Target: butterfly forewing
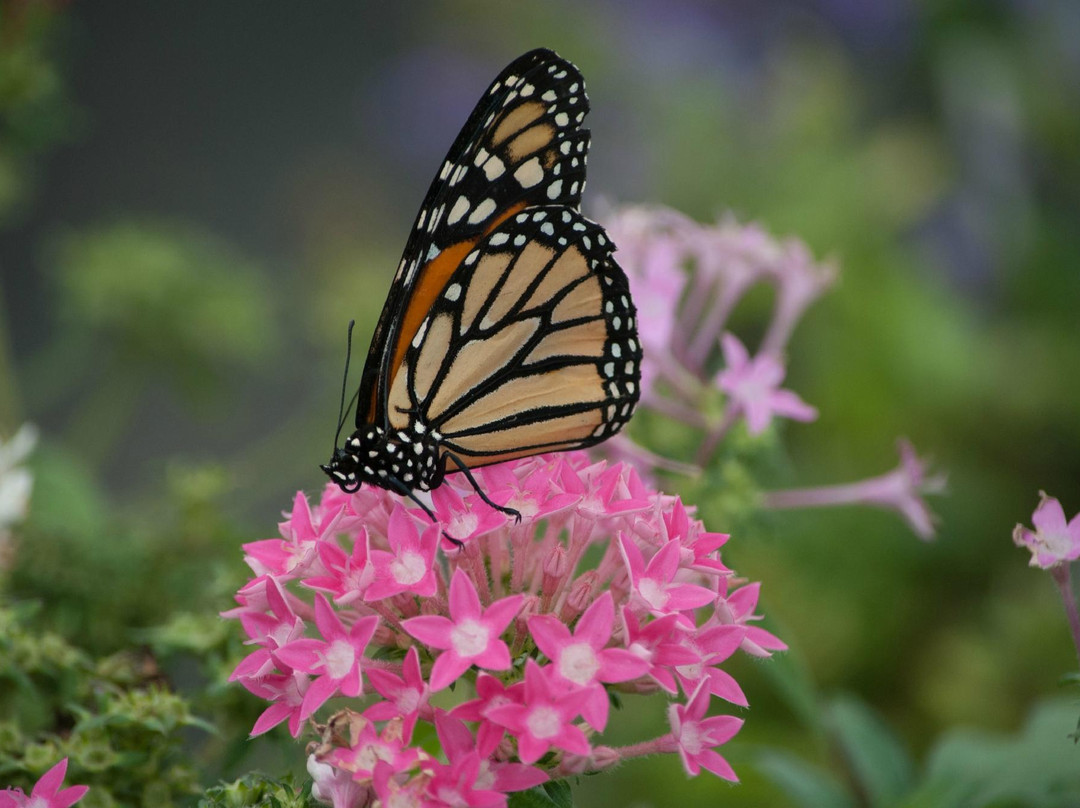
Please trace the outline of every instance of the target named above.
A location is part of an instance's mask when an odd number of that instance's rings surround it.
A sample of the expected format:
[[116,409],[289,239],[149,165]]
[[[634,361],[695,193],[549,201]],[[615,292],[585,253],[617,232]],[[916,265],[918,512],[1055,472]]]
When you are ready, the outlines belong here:
[[388,395],[388,416],[392,429],[410,429],[418,420],[426,430],[438,434],[442,447],[473,467],[538,453],[587,446],[609,437],[626,422],[638,398],[641,355],[626,278],[611,256],[613,248],[602,229],[574,210],[559,206],[534,207],[510,217],[481,239],[451,275],[413,337]]
[[580,126],[589,107],[580,71],[552,52],[540,49],[525,54],[503,70],[480,99],[437,173],[419,212],[374,335],[361,382],[356,424],[386,423],[391,414],[383,407],[410,345],[434,304],[462,263],[483,238],[524,209],[542,205],[578,208],[584,183],[589,134]]

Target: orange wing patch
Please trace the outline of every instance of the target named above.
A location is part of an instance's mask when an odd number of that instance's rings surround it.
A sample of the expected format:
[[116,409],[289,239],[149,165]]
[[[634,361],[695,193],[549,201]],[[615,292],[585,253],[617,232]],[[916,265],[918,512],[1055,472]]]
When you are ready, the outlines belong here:
[[[392,388],[394,380],[404,358],[405,353],[436,300],[444,292],[451,276],[483,236],[450,245],[422,267],[407,306],[401,318],[401,325],[398,331],[391,365],[388,389]],[[503,212],[494,218],[483,235],[492,231],[500,224],[523,209],[524,202]]]

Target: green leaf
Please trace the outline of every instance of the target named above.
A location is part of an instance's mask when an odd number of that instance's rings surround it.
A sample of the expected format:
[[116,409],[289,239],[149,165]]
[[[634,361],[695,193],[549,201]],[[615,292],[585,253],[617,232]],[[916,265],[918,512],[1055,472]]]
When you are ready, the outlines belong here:
[[859,787],[872,807],[892,804],[910,790],[913,784],[913,764],[907,751],[882,719],[865,704],[853,698],[841,698],[835,700],[830,706],[827,720],[833,735]]
[[509,796],[508,808],[573,808],[574,803],[570,786],[566,780],[559,780],[545,783],[528,790],[513,793]]
[[904,804],[905,808],[973,808],[1013,804],[1043,808],[1065,808],[1080,805],[1080,749],[1070,739],[1070,732],[1075,731],[1079,709],[1074,700],[1052,700],[1036,706],[1022,730],[1014,736],[971,730],[954,730],[945,735],[931,751],[922,785]]
[[855,800],[829,773],[808,763],[795,755],[779,750],[768,750],[755,756],[754,766],[787,794],[801,808],[853,808]]

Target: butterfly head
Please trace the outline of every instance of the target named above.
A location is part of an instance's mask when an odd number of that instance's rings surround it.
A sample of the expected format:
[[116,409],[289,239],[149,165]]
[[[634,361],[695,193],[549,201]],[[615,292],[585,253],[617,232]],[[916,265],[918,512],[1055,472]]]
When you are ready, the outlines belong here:
[[399,492],[404,488],[411,490],[428,490],[441,480],[437,440],[419,430],[389,432],[377,426],[370,425],[360,428],[347,440],[342,448],[336,448],[330,462],[320,467],[345,493],[354,493],[364,483]]

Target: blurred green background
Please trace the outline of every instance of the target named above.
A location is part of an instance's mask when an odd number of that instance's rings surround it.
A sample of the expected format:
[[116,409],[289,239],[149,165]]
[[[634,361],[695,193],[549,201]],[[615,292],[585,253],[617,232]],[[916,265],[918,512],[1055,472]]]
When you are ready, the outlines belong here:
[[[501,3],[0,3],[0,436],[29,419],[41,428],[33,506],[9,575],[10,596],[44,603],[39,620],[94,655],[149,643],[180,688],[201,680],[182,661],[199,643],[140,633],[190,612],[211,628],[244,574],[238,543],[270,536],[296,488],[317,491],[331,446],[348,319],[358,319],[356,344],[364,347],[429,178],[480,92],[504,64],[531,47],[550,46],[579,66],[589,82],[593,139],[586,213],[599,202],[668,204],[704,221],[729,210],[839,261],[841,282],[811,310],[791,342],[788,385],[821,411],[817,423],[788,425],[765,488],[850,481],[891,469],[901,434],[949,474],[949,494],[931,502],[941,519],[937,543],[921,544],[894,515],[857,509],[773,514],[745,521],[724,551],[725,562],[764,585],[762,611],[793,649],[786,659],[735,666],[751,703],[745,728],[726,752],[745,782],[735,789],[705,777],[688,782],[674,758],[635,763],[580,785],[580,805],[798,805],[757,763],[756,750],[782,748],[843,780],[851,765],[820,723],[794,705],[843,695],[873,709],[922,771],[939,739],[964,728],[1013,736],[1076,661],[1054,587],[1009,540],[1013,523],[1028,520],[1041,487],[1061,499],[1070,516],[1080,502],[1080,5],[1070,0],[723,2],[698,0]],[[235,777],[255,765],[302,768],[299,745],[250,754],[237,742],[199,777]],[[618,721],[630,740],[661,729],[660,703]],[[1075,703],[1052,747],[1080,772],[1080,750],[1064,738],[1080,714]],[[728,530],[721,508],[697,500],[712,530]],[[237,705],[245,723],[260,707]]]

